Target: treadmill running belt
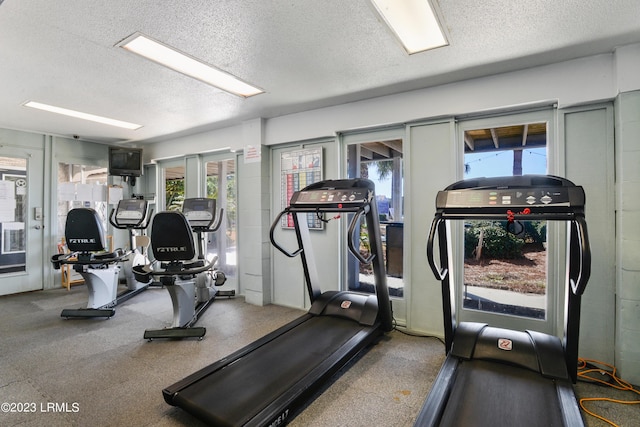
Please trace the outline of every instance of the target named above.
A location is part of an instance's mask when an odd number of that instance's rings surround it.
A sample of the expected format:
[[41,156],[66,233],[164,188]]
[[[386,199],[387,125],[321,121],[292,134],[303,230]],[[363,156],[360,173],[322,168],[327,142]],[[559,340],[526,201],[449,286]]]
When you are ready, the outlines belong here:
[[543,377],[538,373],[514,366],[480,360],[463,361],[457,370],[456,378],[441,421],[440,426],[470,426],[511,427],[520,425],[550,427],[563,425],[563,418],[554,381]]
[[227,366],[204,377],[179,392],[174,398],[174,404],[202,419],[215,425],[239,426],[244,424],[274,400],[289,390],[299,381],[361,331],[371,331],[362,337],[370,335],[376,328],[340,318],[321,316],[313,317]]

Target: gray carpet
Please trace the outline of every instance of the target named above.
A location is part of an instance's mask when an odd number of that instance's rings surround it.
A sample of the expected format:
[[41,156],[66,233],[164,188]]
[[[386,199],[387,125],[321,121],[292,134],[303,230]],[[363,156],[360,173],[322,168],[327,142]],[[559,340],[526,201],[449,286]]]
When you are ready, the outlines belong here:
[[[302,314],[299,310],[275,306],[258,307],[245,303],[241,297],[217,300],[203,316],[198,325],[208,327],[203,341],[191,340],[176,341],[160,340],[148,342],[142,338],[144,330],[169,326],[172,318],[171,303],[166,289],[153,288],[118,306],[116,315],[110,319],[62,319],[59,312],[64,308],[78,308],[86,305],[86,288],[77,285],[70,291],[60,289],[0,297],[0,401],[14,403],[15,412],[0,412],[0,426],[197,426],[202,424],[188,414],[165,403],[160,392],[163,388],[240,348]],[[436,339],[414,337],[394,330],[346,369],[291,422],[291,426],[411,426],[444,358],[443,345]],[[628,405],[621,410],[608,404],[601,410],[621,426],[638,425],[640,408]],[[581,395],[598,396],[604,394],[600,387],[580,383],[577,388]],[[590,417],[585,417],[589,426],[607,425]]]

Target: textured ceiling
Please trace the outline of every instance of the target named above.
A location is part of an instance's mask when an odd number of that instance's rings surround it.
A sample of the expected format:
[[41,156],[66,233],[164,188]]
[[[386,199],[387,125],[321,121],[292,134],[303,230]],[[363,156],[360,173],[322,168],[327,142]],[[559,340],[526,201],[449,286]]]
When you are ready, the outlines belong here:
[[[636,0],[531,0],[526,2],[509,0],[441,0],[439,5],[450,46],[409,56],[382,23],[367,0],[195,0],[183,1],[153,0],[6,0],[0,3],[0,127],[69,136],[78,134],[82,139],[109,143],[131,141],[146,143],[237,124],[258,117],[267,118],[414,89],[612,51],[615,47],[640,41],[640,2]],[[145,60],[114,46],[133,32],[141,32],[263,88],[267,92],[244,100]],[[21,106],[27,99],[141,124],[142,128],[133,132],[34,110]]]

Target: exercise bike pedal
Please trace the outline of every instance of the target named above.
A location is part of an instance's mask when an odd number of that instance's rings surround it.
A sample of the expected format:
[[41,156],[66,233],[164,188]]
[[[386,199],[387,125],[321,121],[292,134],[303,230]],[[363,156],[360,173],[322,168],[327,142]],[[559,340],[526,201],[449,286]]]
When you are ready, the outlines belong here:
[[235,297],[235,290],[218,290],[215,295],[217,296],[215,297]]
[[105,317],[108,319],[114,315],[115,315],[115,309],[110,308],[108,309],[63,309],[61,313],[61,317],[68,318],[84,318]]
[[152,330],[145,330],[144,335],[144,339],[151,341],[156,338],[164,339],[168,339],[197,338],[201,341],[206,333],[206,327],[191,327],[189,328],[171,328]]

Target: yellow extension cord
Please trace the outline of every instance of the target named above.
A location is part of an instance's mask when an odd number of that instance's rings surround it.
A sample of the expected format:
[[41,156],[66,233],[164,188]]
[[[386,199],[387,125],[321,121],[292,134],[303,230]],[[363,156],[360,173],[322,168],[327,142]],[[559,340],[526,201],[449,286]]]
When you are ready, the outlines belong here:
[[[612,387],[618,390],[627,391],[640,395],[640,391],[635,389],[632,385],[616,376],[616,367],[612,365],[596,360],[579,358],[578,365],[578,378],[582,379],[588,382],[593,382]],[[608,398],[596,397],[591,398],[581,398],[579,401],[580,406],[584,412],[613,426],[618,427],[615,423],[587,409],[585,405],[586,402],[599,401],[616,403],[621,404],[640,404],[640,400],[620,400]],[[605,376],[607,381],[589,374],[596,374],[600,377]],[[601,368],[599,368],[595,365],[607,367],[611,371]]]

